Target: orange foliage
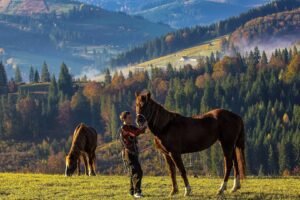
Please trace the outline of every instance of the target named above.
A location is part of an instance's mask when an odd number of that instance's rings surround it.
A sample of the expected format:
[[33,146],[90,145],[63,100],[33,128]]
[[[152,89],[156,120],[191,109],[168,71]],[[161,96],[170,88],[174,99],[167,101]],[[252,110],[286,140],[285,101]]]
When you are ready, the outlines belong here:
[[205,86],[205,82],[211,79],[210,75],[207,73],[203,74],[205,75],[199,75],[196,79],[195,83],[196,87],[201,88],[203,89]]
[[103,88],[101,84],[97,82],[90,82],[86,84],[83,90],[83,94],[90,100],[88,101],[94,102],[99,101],[101,93],[102,93]]
[[113,77],[112,79],[111,86],[115,89],[121,89],[124,85],[125,78],[122,73],[119,74],[116,72]]
[[67,124],[71,124],[72,112],[71,105],[70,101],[66,101],[62,103],[59,107],[57,120],[58,122],[61,126],[66,126]]
[[65,157],[64,153],[60,152],[58,154],[52,155],[49,156],[47,164],[47,171],[51,173],[63,173],[65,168],[65,164],[64,159],[65,161]]
[[167,81],[160,78],[155,78],[157,79],[153,80],[153,88],[156,88],[156,91],[159,96],[162,95],[166,95],[168,90],[168,83]]
[[287,81],[291,81],[296,75],[300,73],[300,55],[298,54],[294,56],[287,68],[287,70],[285,76],[285,80]]
[[175,38],[176,37],[172,34],[168,34],[165,39],[165,41],[168,45],[172,44]]
[[213,74],[212,76],[215,80],[220,78],[223,77],[229,73],[239,73],[241,69],[241,64],[240,60],[236,57],[231,57],[225,56],[225,57],[214,65],[213,70]]
[[17,110],[21,113],[22,118],[25,119],[31,116],[36,110],[36,104],[34,100],[28,97],[22,99],[18,102],[17,106]]

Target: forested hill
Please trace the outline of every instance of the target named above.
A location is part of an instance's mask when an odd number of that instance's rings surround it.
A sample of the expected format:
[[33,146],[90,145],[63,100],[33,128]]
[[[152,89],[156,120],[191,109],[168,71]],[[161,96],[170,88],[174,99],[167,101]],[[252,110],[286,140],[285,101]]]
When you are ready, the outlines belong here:
[[[166,69],[152,68],[151,76],[145,71],[130,72],[129,74],[116,73],[112,75],[107,71],[104,82],[94,82],[85,80],[73,80],[66,65],[62,64],[58,80],[54,77],[50,78],[50,74],[45,63],[42,73],[32,70],[31,83],[21,84],[21,74],[16,72],[15,81],[7,81],[4,67],[0,64],[0,141],[0,171],[28,171],[54,173],[64,173],[64,155],[69,150],[72,132],[78,123],[83,122],[95,128],[99,134],[99,146],[116,140],[119,127],[121,123],[118,116],[123,110],[134,110],[135,92],[147,88],[152,94],[153,98],[168,109],[186,116],[204,113],[215,108],[222,108],[230,110],[240,115],[245,122],[246,142],[247,174],[262,175],[300,175],[300,90],[300,51],[295,47],[291,49],[277,49],[268,57],[265,52],[256,48],[243,56],[238,52],[233,57],[226,56],[222,58],[214,54],[199,61],[196,66],[187,65],[177,70],[170,64]],[[223,159],[221,147],[217,142],[213,147],[203,152],[185,155],[184,160],[188,170],[196,174],[207,175],[221,175],[223,170]],[[108,145],[110,147],[98,153],[98,171],[108,174],[119,173],[123,170],[120,155],[120,148]],[[151,150],[142,152],[141,159],[146,174],[161,174],[165,172],[161,167],[160,156],[153,148],[151,137],[146,135],[139,144],[142,150],[151,146]]]
[[236,30],[230,35],[229,42],[229,46],[234,46],[241,49],[247,50],[259,45],[264,47],[264,49],[277,45],[282,46],[286,43],[290,44],[295,42],[300,41],[300,8],[294,10],[277,13],[254,19],[248,22]]
[[137,63],[148,60],[181,50],[189,47],[194,46],[200,43],[232,32],[250,20],[272,14],[280,12],[285,11],[296,9],[300,7],[300,0],[278,0],[267,4],[260,7],[251,9],[251,10],[236,17],[232,17],[230,18],[208,26],[196,26],[196,27],[180,29],[176,31],[150,41],[145,43],[117,56],[117,57],[111,60],[111,66],[123,66],[129,64]]

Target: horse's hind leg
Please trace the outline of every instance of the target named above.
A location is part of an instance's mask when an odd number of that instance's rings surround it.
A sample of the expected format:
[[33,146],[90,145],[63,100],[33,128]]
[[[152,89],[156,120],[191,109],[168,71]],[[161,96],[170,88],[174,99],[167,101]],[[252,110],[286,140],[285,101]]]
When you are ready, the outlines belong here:
[[93,162],[92,166],[94,175],[96,175],[96,156],[95,151],[93,151],[92,156]]
[[176,177],[176,167],[172,159],[169,155],[164,154],[164,157],[167,163],[170,176],[171,176],[172,182],[172,187],[173,187],[171,192],[170,195],[171,196],[172,196],[178,193],[178,187]]
[[96,157],[94,152],[90,153],[89,153],[88,157],[89,155],[89,171],[90,169],[89,174],[91,176],[96,176],[95,169],[95,159]]
[[184,196],[189,196],[191,193],[191,189],[187,176],[185,168],[180,154],[177,154],[171,153],[171,157],[173,161],[177,167],[181,174],[182,179],[183,178],[185,185],[185,192]]
[[85,175],[87,175],[88,177],[89,173],[88,162],[87,155],[85,154],[83,154],[83,158],[85,171]]
[[80,169],[81,161],[81,156],[79,156],[77,162],[77,175],[80,176],[81,174],[81,167]]
[[224,155],[224,175],[223,184],[222,182],[221,186],[218,191],[218,194],[222,194],[227,188],[227,184],[233,164],[233,155],[234,145],[229,145],[221,142],[222,147]]
[[231,192],[234,192],[241,188],[240,182],[240,178],[238,164],[236,153],[234,150],[233,154],[233,158],[234,170],[234,182]]

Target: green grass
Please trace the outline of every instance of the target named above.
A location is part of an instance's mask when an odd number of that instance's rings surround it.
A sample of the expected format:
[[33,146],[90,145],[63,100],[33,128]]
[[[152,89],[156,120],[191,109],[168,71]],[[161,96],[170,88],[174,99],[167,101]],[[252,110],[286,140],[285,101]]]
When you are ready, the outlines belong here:
[[[105,176],[99,175],[95,177],[78,176],[70,177],[65,177],[61,175],[23,174],[3,173],[0,176],[0,199],[116,199],[120,200],[127,199],[132,199],[128,194],[128,176]],[[186,198],[183,197],[184,190],[182,180],[178,176],[180,191],[173,199],[300,199],[300,178],[264,178],[260,179],[254,178],[249,178],[242,181],[242,189],[232,195],[228,189],[222,197],[216,195],[217,190],[221,182],[221,178],[207,178],[203,177],[197,178],[189,177],[193,192],[193,196]],[[170,191],[171,184],[169,177],[152,177],[146,176],[143,180],[143,191],[146,199],[166,199]],[[232,186],[232,180],[229,180],[228,188]]]

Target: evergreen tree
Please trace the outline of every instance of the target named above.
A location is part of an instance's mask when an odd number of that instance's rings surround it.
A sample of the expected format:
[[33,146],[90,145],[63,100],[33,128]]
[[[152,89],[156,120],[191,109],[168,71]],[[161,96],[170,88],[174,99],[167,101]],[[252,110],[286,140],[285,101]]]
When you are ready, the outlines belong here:
[[112,78],[110,72],[110,71],[111,70],[107,69],[105,75],[105,84],[107,85],[111,84]]
[[257,46],[256,46],[254,50],[253,57],[254,55],[254,66],[255,66],[260,62],[260,58],[261,58],[260,52]]
[[117,138],[118,130],[118,126],[119,122],[118,124],[119,121],[117,112],[115,104],[112,104],[111,113],[111,135],[112,133],[111,137],[113,141],[114,140]]
[[22,77],[21,72],[19,67],[17,66],[15,70],[15,82],[17,83],[21,83],[22,81]]
[[30,67],[29,78],[29,82],[32,83],[34,82],[35,72],[32,66]]
[[214,106],[214,94],[213,89],[210,85],[209,81],[206,81],[203,95],[201,100],[200,111],[201,113],[205,113],[206,112],[210,110],[208,109],[210,109],[213,104]]
[[34,75],[34,82],[36,83],[40,82],[40,76],[38,71],[36,68]]
[[48,92],[48,104],[47,109],[48,113],[56,113],[58,106],[58,99],[59,101],[58,94],[58,88],[55,76],[53,75],[51,79],[51,80]]
[[5,68],[3,64],[2,63],[1,61],[0,64],[0,87],[3,86],[7,86],[7,76]]
[[73,92],[73,87],[72,78],[67,67],[65,63],[62,63],[59,76],[58,85],[58,90],[64,95],[68,98],[70,98],[72,96]]
[[277,174],[278,167],[277,166],[278,161],[276,160],[276,156],[274,151],[272,145],[269,145],[268,156],[269,156],[268,159],[268,166],[269,166],[268,168],[269,174],[273,175]]
[[77,124],[81,122],[88,124],[90,124],[91,120],[91,115],[90,110],[91,112],[90,105],[90,104],[88,100],[83,94],[82,90],[80,89],[72,96],[71,105],[72,110],[74,115],[73,116],[74,123]]
[[268,64],[268,60],[265,52],[265,51],[262,52],[262,56],[260,62],[261,66],[264,67]]
[[46,62],[44,62],[42,67],[41,78],[41,82],[50,82],[50,74],[48,70],[48,66]]

